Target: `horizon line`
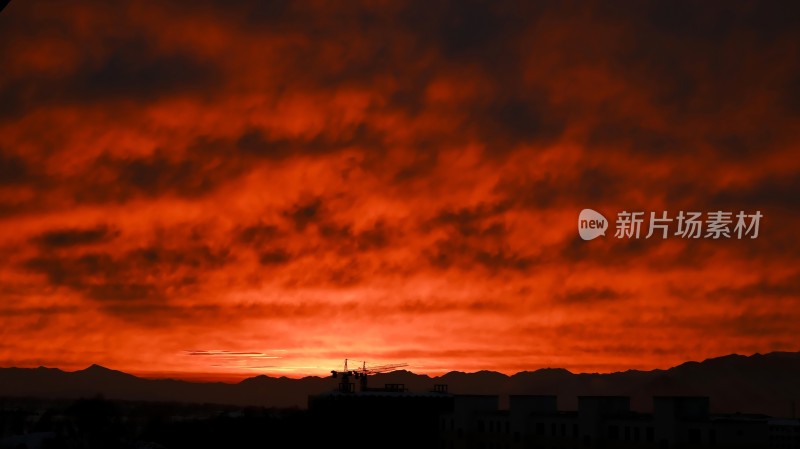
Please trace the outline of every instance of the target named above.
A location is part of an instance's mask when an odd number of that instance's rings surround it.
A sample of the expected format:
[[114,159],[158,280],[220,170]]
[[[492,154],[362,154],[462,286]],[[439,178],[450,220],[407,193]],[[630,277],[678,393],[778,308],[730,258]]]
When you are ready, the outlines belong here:
[[[123,373],[140,379],[151,380],[172,380],[196,383],[221,383],[236,384],[246,380],[262,377],[267,377],[277,379],[284,378],[298,380],[309,378],[329,379],[330,375],[302,374],[297,376],[284,374],[278,375],[266,373],[256,374],[245,372],[229,372],[225,373],[215,372],[187,371],[152,371],[130,370],[111,368],[99,363],[93,363],[84,368],[70,370],[56,366],[10,366],[0,367],[0,369],[52,369],[67,373],[76,373],[86,371],[95,366],[109,371]],[[748,358],[780,354],[792,354],[800,356],[800,350],[796,351],[784,351],[756,352],[748,355],[736,353],[732,353],[706,358],[700,361],[696,360],[687,360],[668,367],[645,369],[630,368],[621,370],[603,372],[597,371],[587,371],[575,372],[567,368],[550,366],[518,371],[511,374],[489,369],[482,369],[474,371],[467,371],[455,369],[447,370],[441,368],[442,374],[434,375],[427,372],[416,372],[409,369],[399,369],[382,374],[401,372],[407,372],[415,375],[428,377],[432,379],[439,378],[452,373],[464,374],[491,373],[509,377],[525,373],[533,373],[547,370],[564,371],[572,375],[606,375],[633,371],[638,372],[667,371],[689,363],[700,363],[730,357],[739,357]]]

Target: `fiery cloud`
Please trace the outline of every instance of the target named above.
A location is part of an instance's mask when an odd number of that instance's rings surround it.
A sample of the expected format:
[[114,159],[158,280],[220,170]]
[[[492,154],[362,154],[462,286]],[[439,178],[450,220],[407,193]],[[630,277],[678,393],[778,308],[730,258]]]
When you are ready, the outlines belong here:
[[[800,321],[798,251],[800,161],[797,157],[800,104],[800,11],[793,5],[736,1],[712,4],[636,2],[591,5],[517,5],[510,2],[392,3],[193,2],[195,3],[11,2],[0,15],[0,298],[0,365],[80,367],[96,362],[132,372],[179,372],[232,376],[259,373],[323,374],[347,357],[383,362],[408,362],[416,372],[491,369],[507,372],[556,366],[584,372],[659,367],[720,354],[797,350],[795,323]],[[578,212],[588,206],[612,217],[618,210],[763,212],[758,240],[617,240],[611,236],[584,243],[575,232]]]

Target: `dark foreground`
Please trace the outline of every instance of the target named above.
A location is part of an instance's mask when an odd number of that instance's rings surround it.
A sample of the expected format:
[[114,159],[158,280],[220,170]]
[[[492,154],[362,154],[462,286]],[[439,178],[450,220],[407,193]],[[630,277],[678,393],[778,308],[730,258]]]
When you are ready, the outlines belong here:
[[205,404],[182,404],[112,401],[98,398],[76,400],[0,399],[0,448],[27,449],[43,448],[98,449],[121,448],[255,448],[286,447],[287,441],[300,445],[310,441],[308,429],[310,425],[308,412],[299,410],[283,410],[255,407],[239,407]]
[[512,396],[509,410],[497,410],[497,395],[418,395],[402,392],[368,392],[345,394],[334,393],[312,397],[309,403],[311,410],[196,404],[107,400],[100,396],[75,400],[52,400],[28,398],[0,398],[0,449],[72,449],[287,448],[349,448],[353,447],[380,448],[673,448],[800,448],[800,422],[796,419],[775,419],[760,415],[707,415],[707,397],[656,397],[656,412],[651,414],[628,411],[628,398],[607,396],[582,397],[578,411],[559,411],[555,409],[555,396]]

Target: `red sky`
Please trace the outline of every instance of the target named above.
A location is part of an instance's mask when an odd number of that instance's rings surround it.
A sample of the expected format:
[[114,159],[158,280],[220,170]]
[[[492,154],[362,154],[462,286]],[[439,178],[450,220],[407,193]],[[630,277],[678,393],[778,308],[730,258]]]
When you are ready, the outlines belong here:
[[[554,366],[581,372],[650,369],[723,354],[798,350],[800,219],[800,31],[797,7],[786,2],[703,2],[519,5],[509,2],[365,2],[253,2],[232,6],[224,2],[11,2],[0,17],[0,366],[48,366],[74,370],[95,363],[130,372],[220,377],[323,374],[339,366],[345,357],[377,363],[404,362],[420,374],[487,369],[509,373]],[[762,211],[758,239],[620,240],[612,236],[584,242],[577,234],[577,213],[588,206],[613,219],[618,211]]]

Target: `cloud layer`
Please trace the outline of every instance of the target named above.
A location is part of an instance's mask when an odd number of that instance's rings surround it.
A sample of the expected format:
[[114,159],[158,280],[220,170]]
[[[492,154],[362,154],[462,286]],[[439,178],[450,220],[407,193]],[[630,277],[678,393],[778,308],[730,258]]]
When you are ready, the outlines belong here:
[[[0,365],[77,367],[100,363],[135,372],[282,373],[293,375],[327,373],[346,357],[378,362],[408,362],[415,372],[490,369],[509,372],[555,365],[583,372],[655,367],[726,353],[798,350],[794,324],[800,320],[800,271],[797,267],[800,177],[797,130],[800,123],[800,9],[788,4],[749,2],[520,5],[510,2],[446,2],[434,7],[417,3],[244,2],[234,5],[210,0],[191,3],[13,2],[0,14],[0,308]],[[588,206],[613,218],[619,211],[760,211],[764,216],[757,240],[614,239],[580,240],[576,231],[577,214]]]

